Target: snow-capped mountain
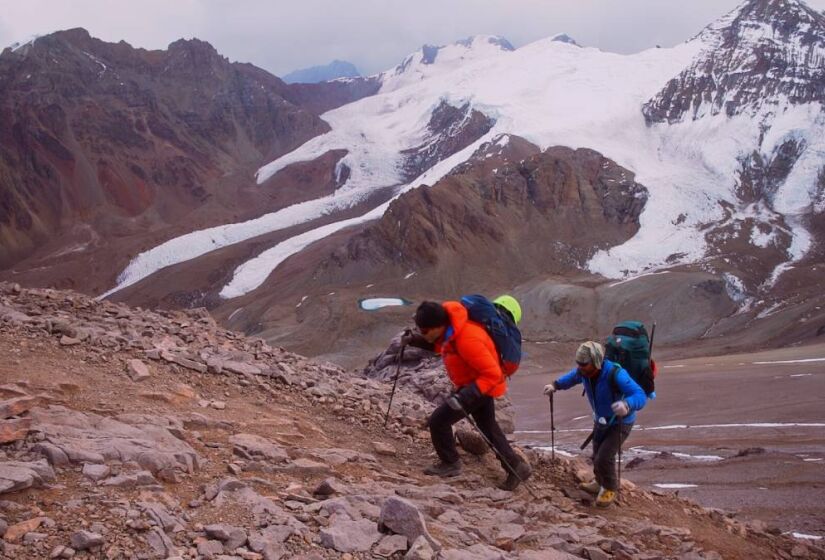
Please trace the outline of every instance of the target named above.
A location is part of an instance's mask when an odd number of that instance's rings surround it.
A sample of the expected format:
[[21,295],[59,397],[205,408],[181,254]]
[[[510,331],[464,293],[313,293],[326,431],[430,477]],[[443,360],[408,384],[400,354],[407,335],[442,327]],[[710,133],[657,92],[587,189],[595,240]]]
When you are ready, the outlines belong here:
[[774,105],[780,110],[789,105],[800,105],[825,101],[825,17],[802,2],[794,1],[759,0],[750,2],[703,30],[694,41],[704,44],[702,52],[688,67],[668,83],[643,109],[649,122],[677,122],[687,118],[697,119],[722,112],[731,117],[748,111],[753,117],[761,110]]
[[[823,66],[821,17],[799,0],[750,0],[682,45],[624,56],[549,38],[514,50],[507,42],[495,37],[476,37],[444,47],[424,47],[381,76],[378,93],[323,114],[331,130],[258,170],[260,184],[293,165],[314,161],[333,150],[347,153],[337,164],[349,177],[335,193],[270,214],[255,221],[194,233],[140,255],[121,276],[119,288],[140,280],[161,266],[203,255],[197,247],[217,248],[240,239],[231,232],[246,230],[249,236],[278,230],[362,205],[369,197],[390,188],[397,196],[422,184],[432,185],[470,157],[483,144],[504,133],[523,138],[544,150],[553,145],[593,149],[630,170],[651,192],[636,235],[624,244],[595,252],[585,266],[606,277],[620,277],[658,268],[697,263],[728,272],[733,283],[743,283],[750,292],[775,280],[778,274],[806,254],[813,244],[805,216],[822,211],[823,114],[819,99]],[[386,202],[359,216],[321,226],[279,244],[238,267],[221,295],[230,298],[254,290],[289,256],[333,232],[381,217],[390,203]],[[758,255],[760,267],[746,266],[737,258],[743,243]]]

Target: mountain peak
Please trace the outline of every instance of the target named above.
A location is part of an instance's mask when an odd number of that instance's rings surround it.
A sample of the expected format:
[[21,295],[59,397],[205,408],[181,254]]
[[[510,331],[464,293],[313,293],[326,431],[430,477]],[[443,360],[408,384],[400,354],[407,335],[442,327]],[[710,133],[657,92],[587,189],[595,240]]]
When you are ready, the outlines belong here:
[[648,122],[680,121],[687,115],[694,119],[722,113],[732,116],[746,111],[754,113],[766,105],[799,105],[812,102],[825,102],[825,17],[800,0],[750,0],[704,29],[693,41],[701,44],[701,50],[690,66],[667,84],[663,90],[646,105],[643,110]]
[[575,46],[581,46],[578,42],[566,33],[560,33],[553,36],[550,40],[553,42],[559,42],[569,44]]
[[356,78],[361,76],[357,68],[351,63],[347,61],[335,59],[328,64],[314,66],[293,71],[283,76],[283,81],[289,84],[294,83],[317,83],[342,78]]

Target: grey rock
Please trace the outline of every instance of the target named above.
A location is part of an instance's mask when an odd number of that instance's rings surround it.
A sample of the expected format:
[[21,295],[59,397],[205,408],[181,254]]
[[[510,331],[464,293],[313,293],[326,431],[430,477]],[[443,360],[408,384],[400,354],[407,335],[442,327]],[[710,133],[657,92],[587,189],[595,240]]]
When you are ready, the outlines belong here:
[[307,476],[328,474],[330,471],[330,467],[326,464],[311,460],[311,459],[300,458],[290,462],[278,470],[280,470],[300,477]]
[[414,542],[423,535],[434,550],[440,549],[440,545],[429,533],[423,516],[416,506],[411,502],[402,498],[393,496],[388,498],[382,506],[378,522],[380,527],[384,527],[397,534],[404,535],[410,542]]
[[101,484],[108,487],[127,488],[132,488],[146,486],[153,486],[157,485],[157,481],[149,471],[139,471],[132,474],[124,474],[111,477],[102,481]]
[[415,540],[410,548],[404,556],[404,560],[431,560],[435,557],[435,553],[428,540],[422,535]]
[[127,374],[133,382],[139,382],[151,377],[148,367],[145,363],[138,359],[131,359],[127,361]]
[[72,463],[103,463],[109,460],[124,462],[134,461],[154,473],[165,468],[175,468],[187,472],[194,472],[201,460],[198,454],[185,442],[176,437],[166,428],[150,424],[127,424],[112,418],[78,412],[59,406],[50,406],[45,408],[34,408],[29,412],[34,421],[33,429],[42,432],[45,437],[45,442],[59,448]]
[[147,543],[148,543],[157,558],[168,558],[177,554],[177,551],[172,541],[164,531],[156,527],[155,527],[150,530],[146,536]]
[[232,551],[245,544],[247,540],[247,534],[242,528],[221,524],[214,524],[205,527],[204,530],[209,538],[216,539],[224,543],[226,551]]
[[251,533],[248,538],[249,548],[254,552],[261,554],[266,560],[277,560],[283,557],[288,551],[283,543],[296,531],[293,528],[285,525],[271,525],[261,530]]
[[46,533],[31,532],[27,532],[23,537],[23,545],[30,545],[36,542],[43,540],[50,535],[44,534]]
[[584,552],[589,560],[610,560],[610,555],[605,552],[601,549],[596,547],[585,547]]
[[441,551],[439,557],[442,560],[504,560],[505,556],[500,550],[481,544],[476,544],[464,549],[449,549]]
[[83,530],[73,533],[70,539],[72,548],[81,551],[86,550],[103,545],[104,541],[103,537],[99,534],[88,531]]
[[13,492],[24,489],[34,487],[40,487],[46,482],[55,480],[55,475],[54,471],[45,459],[31,462],[4,462],[0,463],[0,494],[8,492]]
[[334,478],[327,478],[318,485],[313,492],[314,495],[324,497],[333,495],[341,492],[341,486],[339,482]]
[[518,556],[519,560],[579,560],[580,556],[575,556],[567,552],[550,548],[541,550],[529,550],[520,552]]
[[108,466],[99,464],[84,464],[82,471],[82,474],[87,478],[94,481],[98,481],[104,479],[109,475],[111,470]]
[[329,526],[322,528],[319,534],[321,543],[324,547],[331,548],[340,552],[367,552],[382,536],[378,531],[374,523],[366,519],[353,520],[343,515],[334,515]]
[[234,446],[233,451],[236,455],[249,460],[266,460],[275,463],[282,463],[289,460],[289,456],[283,448],[267,439],[253,434],[242,433],[234,435],[229,438],[229,442]]
[[154,502],[138,502],[137,505],[151,520],[165,532],[179,532],[184,530],[185,522],[179,518],[171,514],[164,505]]
[[49,463],[53,466],[64,466],[70,464],[70,459],[64,451],[58,447],[49,443],[41,442],[36,444],[32,448],[32,452],[39,454],[46,458]]
[[205,558],[210,559],[222,554],[224,551],[224,546],[220,541],[212,540],[209,540],[198,543],[197,550],[198,554]]
[[377,546],[373,549],[373,553],[385,557],[389,557],[399,552],[403,552],[407,550],[408,546],[407,538],[402,535],[387,535],[381,539]]

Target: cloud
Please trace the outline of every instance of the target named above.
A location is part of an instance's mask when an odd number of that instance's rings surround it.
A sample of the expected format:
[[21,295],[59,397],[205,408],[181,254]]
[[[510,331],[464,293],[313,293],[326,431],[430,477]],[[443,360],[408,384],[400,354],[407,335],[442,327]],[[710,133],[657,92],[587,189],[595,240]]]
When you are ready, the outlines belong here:
[[136,47],[163,48],[180,37],[197,37],[207,41],[232,60],[250,62],[280,75],[297,68],[326,63],[335,58],[353,61],[364,74],[388,69],[423,44],[445,44],[473,34],[494,34],[504,36],[517,46],[564,31],[583,44],[626,54],[658,45],[669,46],[684,41],[699,32],[704,26],[739,4],[739,0],[498,0],[248,0],[241,2],[225,0],[145,0],[138,2],[120,0],[28,0],[24,2],[5,2],[0,19],[0,39],[7,43],[69,27],[86,27],[92,35],[108,41],[125,40]]

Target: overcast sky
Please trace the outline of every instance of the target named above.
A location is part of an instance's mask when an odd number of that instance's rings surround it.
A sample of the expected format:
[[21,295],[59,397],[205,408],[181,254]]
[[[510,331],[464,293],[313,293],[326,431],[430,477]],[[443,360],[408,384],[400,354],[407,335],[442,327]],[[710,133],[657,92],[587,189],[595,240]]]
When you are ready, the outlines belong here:
[[[85,27],[95,37],[110,41],[124,40],[134,46],[152,49],[164,48],[175,39],[196,37],[211,42],[220,53],[235,61],[251,62],[279,76],[298,68],[327,63],[335,58],[352,61],[364,75],[390,68],[423,44],[444,44],[475,34],[497,34],[509,39],[515,47],[565,31],[583,45],[629,54],[657,45],[670,46],[691,38],[707,24],[740,4],[740,0],[275,0],[0,0],[0,48],[36,35],[74,27]],[[808,0],[820,8],[825,8],[825,0]]]

